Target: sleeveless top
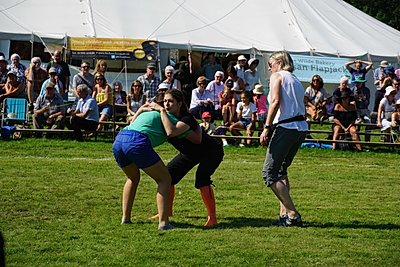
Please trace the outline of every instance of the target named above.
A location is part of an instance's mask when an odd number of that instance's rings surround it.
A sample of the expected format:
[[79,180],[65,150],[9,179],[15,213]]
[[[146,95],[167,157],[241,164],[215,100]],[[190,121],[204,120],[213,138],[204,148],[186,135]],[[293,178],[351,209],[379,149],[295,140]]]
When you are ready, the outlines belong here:
[[[295,75],[287,71],[279,71],[278,73],[282,78],[282,83],[280,89],[280,105],[277,112],[273,122],[274,124],[280,121],[291,118],[301,115],[305,116],[304,93],[304,88],[301,83]],[[296,121],[292,122],[279,124],[279,126],[289,129],[295,129],[299,131],[308,131],[308,126],[306,121]],[[268,95],[268,102],[271,103],[271,90]]]
[[[106,97],[106,93],[102,91],[104,90],[102,88],[100,93],[99,91],[96,95],[96,102],[99,103],[103,101]],[[105,104],[113,105],[112,104],[112,100],[111,93],[108,98],[107,104],[106,102]]]
[[137,111],[144,103],[144,93],[138,101],[135,101],[133,97],[131,96],[133,95],[129,95],[130,101],[131,110],[134,112],[138,112]]

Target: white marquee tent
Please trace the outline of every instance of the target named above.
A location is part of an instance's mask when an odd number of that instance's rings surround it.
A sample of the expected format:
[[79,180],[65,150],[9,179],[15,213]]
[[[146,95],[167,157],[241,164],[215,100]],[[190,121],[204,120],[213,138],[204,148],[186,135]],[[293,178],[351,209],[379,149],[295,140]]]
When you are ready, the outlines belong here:
[[400,54],[400,32],[380,22],[341,0],[223,0],[219,1],[201,0],[130,0],[0,0],[0,39],[25,40],[40,40],[44,42],[64,42],[66,36],[77,37],[85,37],[129,38],[144,39],[153,38],[159,40],[161,48],[187,48],[189,43],[193,50],[267,52],[285,49],[292,52],[310,54],[319,54],[354,57],[363,55],[398,58]]

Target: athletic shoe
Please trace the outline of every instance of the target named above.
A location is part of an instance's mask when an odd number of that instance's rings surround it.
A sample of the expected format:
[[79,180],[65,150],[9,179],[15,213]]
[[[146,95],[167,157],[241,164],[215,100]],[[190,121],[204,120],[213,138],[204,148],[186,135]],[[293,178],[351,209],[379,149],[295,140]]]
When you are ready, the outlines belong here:
[[288,215],[286,214],[282,215],[280,215],[278,219],[278,220],[272,222],[272,225],[275,226],[280,226],[278,225],[284,222],[282,221],[286,221],[288,217]]
[[126,220],[128,221],[121,221],[121,225],[126,224],[132,224],[132,221],[130,220]]
[[302,221],[301,216],[298,212],[298,215],[296,217],[292,218],[288,217],[284,220],[283,220],[276,225],[277,226],[290,227],[297,226],[301,227],[302,225]]

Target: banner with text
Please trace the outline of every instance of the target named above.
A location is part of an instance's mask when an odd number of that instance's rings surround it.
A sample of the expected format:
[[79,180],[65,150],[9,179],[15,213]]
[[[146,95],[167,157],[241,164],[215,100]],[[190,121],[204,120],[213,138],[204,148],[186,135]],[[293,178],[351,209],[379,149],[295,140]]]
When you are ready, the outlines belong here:
[[313,75],[317,74],[321,76],[325,83],[339,83],[341,77],[346,76],[350,77],[351,76],[344,64],[350,60],[347,58],[323,57],[308,56],[296,55],[291,55],[294,62],[295,68],[294,74],[298,77],[300,81],[306,82],[310,82]]
[[68,49],[71,51],[71,55],[73,59],[93,58],[119,60],[156,61],[158,56],[158,42],[153,40],[121,38],[90,38],[70,37]]

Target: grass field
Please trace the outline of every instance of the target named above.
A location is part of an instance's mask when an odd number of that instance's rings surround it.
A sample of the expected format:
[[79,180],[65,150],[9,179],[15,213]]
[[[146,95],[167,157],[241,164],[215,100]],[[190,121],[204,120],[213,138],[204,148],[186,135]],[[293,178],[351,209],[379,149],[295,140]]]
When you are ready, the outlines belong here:
[[[214,176],[215,192],[219,226],[213,229],[206,230],[202,228],[207,215],[199,193],[194,187],[193,170],[176,188],[175,207],[172,222],[177,228],[171,231],[161,232],[157,230],[157,222],[148,218],[156,213],[155,196],[155,183],[147,176],[143,174],[133,212],[133,225],[120,225],[122,189],[125,179],[112,158],[110,142],[97,142],[77,143],[72,141],[24,139],[20,141],[0,141],[0,230],[6,240],[6,254],[7,266],[400,266],[400,184],[398,170],[400,155],[394,153],[380,152],[359,153],[304,149],[300,150],[290,170],[293,199],[302,214],[305,224],[303,228],[277,228],[271,226],[271,221],[276,219],[278,214],[278,202],[270,190],[264,186],[261,177],[261,169],[265,154],[264,148],[247,148],[229,147],[225,149],[225,159]],[[168,162],[177,152],[167,144],[156,149],[163,159]]]

